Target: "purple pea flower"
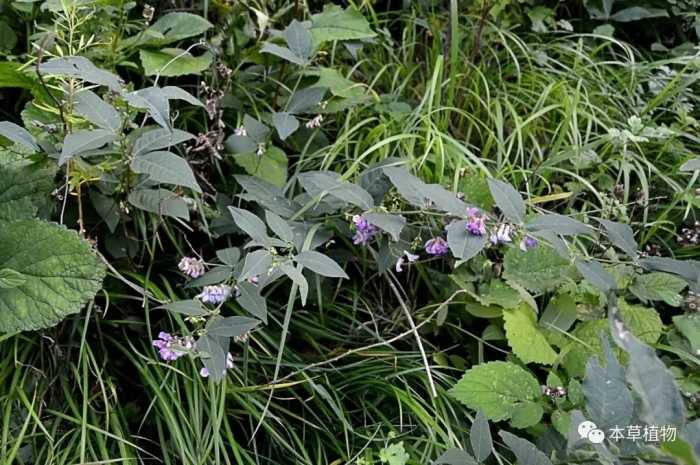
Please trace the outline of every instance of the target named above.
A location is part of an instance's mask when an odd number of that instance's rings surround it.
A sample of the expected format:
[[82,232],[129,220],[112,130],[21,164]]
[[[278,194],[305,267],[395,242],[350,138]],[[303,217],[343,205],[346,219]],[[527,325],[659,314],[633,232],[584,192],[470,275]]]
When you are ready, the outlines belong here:
[[200,294],[199,293],[196,297],[200,299],[203,303],[218,304],[222,303],[230,297],[233,289],[229,286],[224,284],[220,284],[218,285],[205,286]]
[[355,227],[356,232],[353,238],[353,243],[357,245],[366,245],[377,232],[377,228],[372,224],[367,221],[362,215],[355,215],[352,217],[352,221]]
[[166,361],[174,361],[186,354],[189,350],[193,348],[194,343],[192,338],[188,336],[182,337],[174,336],[166,332],[162,331],[158,334],[158,338],[153,342],[153,346],[159,349],[160,358]]
[[528,251],[526,250],[536,247],[538,244],[538,240],[535,238],[527,235],[522,238],[522,239],[520,243],[520,249],[523,251]]
[[178,265],[179,270],[189,277],[193,278],[197,278],[201,276],[205,273],[205,267],[204,262],[200,259],[195,258],[191,257],[183,257]]
[[508,243],[512,242],[511,233],[511,227],[506,224],[500,224],[494,232],[490,235],[490,241],[495,245],[501,244]]
[[431,239],[426,242],[425,247],[426,252],[430,255],[437,256],[441,256],[446,255],[449,249],[448,244],[442,237],[438,236]]
[[406,262],[406,259],[410,263],[415,263],[419,259],[419,255],[413,254],[405,250],[404,250],[403,254],[399,257],[397,261],[395,266],[395,270],[399,273],[403,271],[403,266]]
[[467,221],[466,228],[469,233],[473,235],[483,236],[486,232],[485,215],[476,208],[475,207],[471,207],[467,209]]

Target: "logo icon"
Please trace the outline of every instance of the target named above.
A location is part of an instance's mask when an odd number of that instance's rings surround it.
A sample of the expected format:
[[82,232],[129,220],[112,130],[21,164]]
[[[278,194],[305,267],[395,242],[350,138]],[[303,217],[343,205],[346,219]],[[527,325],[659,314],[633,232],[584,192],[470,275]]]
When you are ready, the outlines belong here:
[[585,439],[589,440],[592,444],[598,444],[602,443],[605,439],[605,434],[602,430],[598,429],[597,425],[590,421],[584,421],[579,424],[577,430],[579,435],[581,439]]

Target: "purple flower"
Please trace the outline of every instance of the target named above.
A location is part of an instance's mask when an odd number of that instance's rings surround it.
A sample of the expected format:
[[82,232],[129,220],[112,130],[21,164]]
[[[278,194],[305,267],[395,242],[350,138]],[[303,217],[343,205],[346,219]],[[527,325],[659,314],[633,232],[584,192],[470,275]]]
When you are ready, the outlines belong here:
[[196,278],[202,276],[205,272],[205,267],[204,262],[200,259],[195,258],[191,257],[185,257],[181,259],[178,265],[179,270],[188,276],[192,278]]
[[467,209],[467,221],[466,228],[469,233],[473,235],[483,236],[486,232],[485,215],[476,208],[471,207]]
[[356,232],[353,238],[353,243],[357,245],[359,244],[366,245],[377,232],[377,228],[366,220],[362,215],[355,215],[352,217],[352,221],[355,227]]
[[153,342],[153,346],[159,349],[159,354],[162,359],[166,361],[174,361],[184,355],[194,347],[194,341],[190,336],[180,337],[174,336],[166,332],[160,332],[157,339]]
[[413,254],[405,250],[404,250],[402,255],[398,259],[395,266],[395,270],[399,273],[403,271],[403,265],[405,264],[406,260],[410,263],[415,263],[419,259],[419,255]]
[[526,251],[529,249],[536,247],[538,244],[538,240],[533,237],[525,235],[522,239],[520,243],[520,248],[522,251]]
[[490,235],[490,241],[495,245],[501,244],[508,243],[512,242],[511,233],[511,227],[506,224],[500,224],[494,232]]
[[213,285],[204,287],[201,293],[196,296],[198,298],[204,303],[219,304],[223,302],[228,299],[231,295],[232,289],[230,286],[223,284]]
[[441,256],[447,254],[449,249],[448,244],[442,237],[438,236],[427,241],[425,245],[425,249],[428,254],[435,256]]

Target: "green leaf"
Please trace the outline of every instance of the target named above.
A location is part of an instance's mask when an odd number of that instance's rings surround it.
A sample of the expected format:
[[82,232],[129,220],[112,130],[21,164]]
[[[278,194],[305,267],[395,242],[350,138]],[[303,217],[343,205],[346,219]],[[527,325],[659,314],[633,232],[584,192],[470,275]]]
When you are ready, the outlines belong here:
[[551,460],[533,444],[526,440],[512,434],[503,430],[499,432],[499,434],[504,442],[513,452],[519,465],[552,465]]
[[132,152],[135,157],[149,152],[161,149],[167,149],[181,143],[194,138],[193,134],[177,129],[170,130],[163,128],[155,128],[145,132],[134,141]]
[[217,284],[227,281],[231,278],[233,271],[230,266],[216,266],[201,276],[190,281],[184,286],[188,288],[200,287]]
[[478,462],[483,462],[491,455],[493,447],[493,443],[489,425],[487,418],[483,410],[479,409],[470,430],[470,443],[476,459]]
[[615,279],[610,273],[605,270],[601,264],[595,261],[585,261],[581,259],[575,259],[575,265],[580,274],[595,287],[603,293],[607,293],[611,290],[616,288],[617,286]]
[[374,205],[374,201],[372,197],[368,192],[358,185],[349,182],[343,181],[337,173],[325,171],[309,171],[300,174],[298,178],[300,183],[306,192],[313,196],[321,194],[326,194],[338,200],[355,205],[365,210],[372,208]]
[[120,129],[122,122],[120,115],[114,107],[106,102],[96,94],[89,90],[83,90],[75,96],[74,112],[100,128],[108,130],[115,133]]
[[673,316],[673,321],[676,328],[689,342],[694,353],[700,354],[700,314],[679,315]]
[[286,198],[283,191],[277,186],[255,177],[243,175],[234,175],[235,180],[242,186],[246,193],[238,195],[243,199],[256,202],[265,208],[276,213],[281,216],[288,218],[294,215],[302,206],[293,202]]
[[498,421],[510,418],[518,405],[523,402],[538,400],[541,395],[540,386],[536,378],[527,371],[514,363],[499,361],[494,361],[477,365],[468,370],[456,385],[449,391],[451,395],[471,409],[477,410],[481,409],[488,418],[494,421]]
[[158,51],[146,50],[140,50],[139,53],[144,72],[146,76],[153,76],[158,75],[164,77],[173,77],[193,74],[198,76],[203,71],[209,68],[213,60],[213,56],[210,52],[206,52],[199,56],[194,56],[185,50],[177,48],[164,48]]
[[534,362],[548,365],[553,364],[557,357],[557,354],[548,343],[544,335],[539,329],[537,325],[535,312],[528,307],[522,305],[514,309],[507,309],[503,310],[504,326],[508,342],[514,353],[519,358],[525,363],[530,363]]
[[343,278],[348,279],[349,277],[341,267],[333,260],[329,257],[319,252],[310,250],[300,252],[295,258],[296,262],[316,273],[328,277]]
[[267,323],[267,306],[265,298],[260,295],[260,289],[252,283],[243,281],[244,282],[239,282],[238,287],[240,294],[236,299],[236,300],[240,306],[265,323]]
[[600,222],[606,230],[609,239],[613,245],[621,250],[631,258],[636,259],[637,255],[637,245],[632,228],[628,225],[601,219]]
[[189,13],[179,12],[172,12],[162,16],[152,25],[148,28],[147,32],[156,34],[151,35],[158,38],[148,40],[148,43],[162,45],[179,41],[183,39],[200,35],[214,26],[201,16]]
[[370,38],[376,35],[371,29],[368,22],[361,13],[353,7],[349,7],[344,10],[339,6],[327,3],[322,12],[311,16],[311,34],[316,42],[321,43],[326,41],[345,40],[354,40]]
[[291,113],[301,113],[309,111],[315,108],[322,100],[328,89],[321,87],[312,86],[296,91],[289,100],[287,111]]
[[0,289],[8,289],[15,288],[20,286],[26,282],[26,277],[20,273],[14,270],[5,268],[7,269],[0,269]]
[[622,297],[616,301],[623,319],[632,333],[642,341],[648,344],[653,344],[657,342],[663,332],[663,324],[658,312],[653,308],[629,304]]
[[34,138],[27,130],[16,124],[6,121],[2,121],[0,124],[0,136],[4,137],[13,142],[21,145],[33,152],[36,152],[40,150]]
[[285,275],[286,275],[298,286],[302,304],[302,306],[305,306],[307,300],[309,288],[308,282],[300,270],[301,267],[298,268],[287,262],[280,264],[280,268]]
[[503,277],[520,285],[532,292],[544,292],[554,290],[572,276],[572,271],[568,261],[559,256],[554,250],[543,244],[523,252],[518,247],[509,247],[504,256],[504,268]]
[[296,55],[293,51],[286,47],[282,46],[269,42],[265,42],[260,49],[261,53],[268,53],[279,57],[292,63],[302,66],[307,65],[308,61],[302,57]]
[[22,63],[10,62],[0,62],[0,88],[18,88],[33,89],[37,84],[36,79],[27,74],[21,70],[23,66]]
[[668,13],[665,9],[655,8],[646,8],[639,6],[633,6],[618,11],[611,16],[611,20],[619,22],[628,22],[637,21],[643,19],[659,17],[668,17]]
[[362,214],[368,222],[376,226],[391,235],[392,239],[397,242],[400,238],[400,234],[406,223],[406,219],[400,215],[396,215],[380,213],[369,212]]
[[521,196],[510,184],[494,179],[488,179],[489,188],[496,205],[507,219],[515,223],[521,223],[525,215],[526,206]]
[[266,225],[258,216],[247,210],[231,206],[230,205],[229,210],[235,223],[241,229],[249,236],[256,241],[260,243],[266,243],[268,238]]
[[696,157],[696,158],[690,160],[686,162],[680,167],[680,171],[687,172],[700,170],[700,157]]
[[268,251],[261,249],[248,253],[245,258],[244,265],[238,280],[243,281],[259,275],[266,276],[272,264],[272,257]]
[[576,303],[573,297],[568,294],[561,294],[551,299],[540,319],[539,323],[541,327],[548,329],[556,328],[562,331],[568,331],[577,319],[577,312]]
[[437,458],[433,463],[435,465],[478,465],[477,461],[475,461],[473,457],[466,452],[460,449],[453,448],[449,449]]
[[366,91],[364,86],[349,79],[340,74],[338,70],[334,68],[320,68],[313,73],[319,75],[319,80],[313,85],[316,87],[328,88],[333,95],[350,100],[354,102],[361,102],[366,97]]
[[119,93],[123,88],[123,83],[120,77],[114,74],[98,68],[89,59],[79,56],[64,56],[66,57],[55,58],[39,65],[40,72],[44,75],[58,75],[76,78],[95,84],[107,86],[113,91]]
[[650,301],[663,301],[669,305],[676,307],[682,305],[683,299],[680,293],[687,287],[687,283],[682,279],[670,274],[661,272],[653,272],[646,274],[640,275],[636,277],[634,282],[629,289],[636,297],[645,302]]
[[193,172],[186,160],[170,152],[164,151],[154,151],[134,158],[131,163],[131,169],[136,173],[148,175],[149,179],[155,182],[187,187],[199,193],[203,192],[196,180]]
[[50,195],[55,187],[53,180],[56,173],[55,165],[51,163],[32,163],[23,162],[19,163],[5,164],[0,163],[0,220],[26,219],[34,217],[37,211],[47,217],[51,204]]
[[273,123],[276,129],[281,140],[284,140],[296,131],[299,127],[299,120],[290,113],[286,112],[279,112],[277,113],[273,113],[272,117]]
[[247,317],[240,316],[220,317],[217,316],[209,320],[209,321],[206,327],[206,333],[211,336],[222,337],[238,338],[245,335],[260,324],[259,320]]
[[550,231],[557,234],[564,235],[593,234],[593,228],[577,220],[558,214],[545,214],[537,216],[525,224],[525,228],[529,231],[535,233],[545,231]]
[[529,401],[519,404],[515,409],[511,418],[511,424],[514,428],[523,429],[538,424],[541,420],[544,412],[541,403]]
[[294,232],[289,223],[276,214],[270,211],[265,211],[265,215],[267,224],[272,231],[281,239],[286,242],[290,243],[294,241]]
[[381,463],[385,463],[388,465],[406,465],[410,457],[405,450],[402,442],[398,442],[390,445],[380,450],[379,458]]
[[230,266],[236,266],[240,259],[240,250],[234,246],[229,248],[221,249],[216,251],[216,255],[219,260],[223,263]]
[[162,308],[174,313],[183,314],[189,316],[203,316],[208,314],[207,310],[203,308],[202,303],[198,300],[185,300],[181,301],[177,301],[166,304],[157,308]]
[[162,89],[155,87],[149,87],[125,94],[123,94],[124,99],[131,105],[137,108],[145,109],[150,117],[158,124],[167,130],[171,130],[170,123],[170,106],[168,96],[164,93]]
[[286,154],[280,149],[274,146],[268,148],[262,156],[252,152],[234,155],[234,159],[237,164],[244,168],[247,173],[278,187],[283,187],[287,180],[287,176],[288,160]]
[[292,53],[306,61],[308,61],[313,53],[313,40],[307,26],[297,20],[293,20],[286,28],[284,34],[287,44]]
[[195,345],[196,350],[199,352],[203,364],[208,370],[211,381],[218,382],[224,378],[226,370],[226,361],[230,339],[225,337],[216,337],[206,334],[198,339]]
[[468,232],[466,228],[467,220],[461,220],[453,222],[447,226],[447,239],[448,245],[453,255],[460,260],[469,260],[475,256],[486,246],[487,242],[486,235],[481,236],[477,235],[473,235]]
[[0,21],[0,50],[6,52],[10,52],[15,46],[17,42],[17,37],[13,29],[4,21]]
[[139,189],[131,192],[128,197],[129,203],[138,208],[155,214],[189,220],[189,211],[187,203],[179,196],[174,192],[164,189]]
[[14,288],[0,288],[0,332],[13,332],[46,328],[56,324],[69,314],[76,313],[100,290],[105,273],[104,266],[94,253],[89,243],[79,237],[76,233],[58,225],[37,220],[22,220],[0,224],[0,270],[11,270],[23,276],[24,282]]
[[94,130],[81,130],[68,134],[63,141],[63,145],[59,160],[59,165],[62,165],[75,156],[91,150],[97,149],[113,141],[118,137],[111,130],[103,129],[96,129]]

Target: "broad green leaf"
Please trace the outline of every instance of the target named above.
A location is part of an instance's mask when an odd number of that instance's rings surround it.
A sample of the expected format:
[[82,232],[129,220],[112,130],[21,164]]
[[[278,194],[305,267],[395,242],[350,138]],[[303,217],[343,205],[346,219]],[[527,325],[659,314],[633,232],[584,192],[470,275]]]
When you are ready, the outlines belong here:
[[437,458],[433,463],[435,465],[478,465],[478,464],[471,455],[464,451],[460,449],[453,448],[449,449]]
[[649,257],[640,260],[640,262],[646,269],[671,273],[681,277],[691,284],[700,282],[700,262],[695,260],[679,260],[663,257]]
[[243,175],[237,175],[233,177],[243,188],[247,194],[241,194],[240,197],[250,201],[256,202],[265,208],[278,214],[283,217],[288,218],[294,215],[302,206],[291,201],[284,196],[284,192],[277,186],[255,177]]
[[0,88],[18,88],[33,89],[38,84],[35,78],[21,70],[23,66],[22,63],[1,61],[0,64]]
[[519,465],[553,465],[550,459],[532,443],[528,441],[503,430],[502,429],[499,433],[503,441],[511,450],[514,454]]
[[425,184],[423,187],[425,197],[432,202],[433,208],[447,212],[453,215],[460,216],[465,215],[469,206],[457,198],[455,193],[447,190],[438,184]]
[[204,308],[199,300],[185,300],[181,301],[177,301],[166,304],[157,308],[162,308],[174,313],[183,314],[189,316],[203,316],[208,314],[207,310]]
[[676,328],[689,342],[694,353],[700,354],[700,314],[679,315],[673,316],[673,322]]
[[240,282],[260,275],[264,276],[267,275],[272,265],[272,257],[268,251],[261,249],[248,253],[245,258],[244,264],[240,275],[238,279]]
[[476,459],[478,462],[483,462],[491,455],[493,446],[492,438],[488,421],[482,409],[478,411],[470,430],[470,443]]
[[258,216],[247,210],[231,206],[230,205],[229,209],[234,221],[238,227],[254,240],[260,243],[266,243],[267,239],[267,229],[265,224]]
[[115,133],[120,129],[122,122],[121,118],[116,109],[93,92],[89,90],[83,90],[75,96],[74,112],[100,128],[108,130]]
[[349,182],[343,181],[337,173],[325,171],[309,171],[299,174],[299,181],[306,192],[313,196],[321,194],[326,194],[338,200],[355,205],[365,210],[371,209],[374,205],[374,201],[372,197],[368,192],[358,185]]
[[288,46],[292,53],[306,61],[308,61],[313,53],[313,39],[306,25],[294,19],[287,27],[284,32],[284,35]]
[[234,159],[237,164],[244,168],[247,173],[253,176],[263,180],[275,186],[280,187],[284,186],[287,180],[288,159],[284,151],[274,146],[269,148],[261,155],[251,152],[234,155]]
[[390,214],[369,212],[362,214],[368,222],[376,226],[391,235],[393,241],[398,241],[400,238],[400,234],[406,223],[406,220],[403,216]]
[[601,219],[600,222],[606,230],[608,238],[613,245],[621,250],[630,257],[634,259],[637,257],[637,245],[632,228],[628,225]]
[[201,35],[214,26],[210,22],[198,15],[182,12],[172,12],[162,16],[152,25],[148,29],[149,32],[154,32],[153,36],[159,38],[148,40],[149,43],[161,45],[172,43],[187,38]]
[[228,281],[233,276],[233,271],[231,266],[216,266],[209,270],[201,276],[190,281],[184,286],[187,288],[191,288],[200,287],[218,284]]
[[300,252],[294,259],[300,264],[314,272],[323,276],[348,279],[348,276],[342,268],[333,260],[329,257],[319,252],[310,250]]
[[293,114],[306,112],[316,108],[323,98],[328,89],[321,87],[312,86],[302,89],[296,91],[291,97],[287,107],[287,111]]
[[515,223],[522,223],[526,210],[526,206],[520,194],[510,184],[494,179],[488,179],[489,188],[496,205],[507,219]]
[[70,231],[59,225],[36,220],[21,220],[12,222],[5,222],[0,225],[0,270],[11,270],[23,276],[24,282],[13,288],[0,288],[0,332],[13,332],[46,328],[58,323],[69,314],[76,313],[100,290],[105,273],[104,266],[94,253],[89,243],[79,237],[75,231]]
[[505,252],[503,277],[520,285],[532,292],[543,292],[555,289],[573,275],[569,262],[560,256],[550,247],[541,244],[524,252],[516,247],[511,247]]
[[326,41],[345,40],[354,40],[370,38],[376,35],[371,29],[368,22],[361,13],[353,7],[349,7],[345,9],[333,4],[327,4],[321,13],[316,14],[311,17],[311,33],[314,39],[318,44]]
[[537,402],[530,401],[519,404],[515,409],[511,418],[511,424],[514,428],[523,429],[540,423],[544,412],[541,404]]
[[526,223],[525,227],[528,231],[533,232],[550,231],[557,234],[564,235],[593,234],[593,228],[577,220],[558,214],[546,214],[539,215]]
[[683,299],[680,293],[687,287],[687,283],[682,279],[671,274],[660,272],[651,272],[653,273],[643,274],[636,277],[634,282],[629,289],[636,297],[645,302],[650,301],[663,301],[669,305],[676,307],[682,305]]
[[289,263],[282,263],[280,266],[281,271],[286,275],[298,286],[301,300],[303,306],[305,306],[307,300],[309,288],[308,282],[300,270],[301,267],[296,267]]
[[261,53],[268,53],[279,57],[292,63],[302,66],[307,65],[308,61],[304,58],[297,55],[291,50],[289,48],[275,44],[271,42],[267,42],[260,48]]
[[551,299],[540,319],[539,323],[541,327],[548,329],[556,328],[562,331],[568,331],[577,319],[577,312],[576,303],[573,297],[568,294],[561,294]]
[[320,68],[311,72],[306,73],[320,76],[314,87],[319,87],[328,88],[332,95],[343,98],[348,99],[353,102],[360,102],[364,100],[366,96],[366,90],[364,85],[354,82],[340,74],[338,70],[334,68]]
[[13,142],[21,145],[33,152],[39,151],[40,150],[33,136],[25,129],[12,122],[2,121],[0,124],[0,136],[4,137]]
[[623,298],[618,298],[617,303],[621,315],[631,332],[643,342],[649,344],[653,344],[657,342],[663,332],[663,324],[660,316],[656,309],[639,305],[628,304]]
[[267,323],[267,304],[265,298],[261,296],[259,287],[249,282],[242,281],[237,285],[240,293],[236,300],[240,306],[262,321],[263,323]]
[[544,335],[539,329],[537,325],[535,312],[528,307],[523,305],[513,309],[504,309],[503,313],[504,325],[508,342],[512,349],[515,355],[525,363],[537,363],[551,365],[557,359],[557,354],[548,343]]
[[222,380],[225,376],[227,355],[230,342],[230,339],[225,337],[215,337],[206,333],[198,339],[195,345],[196,350],[200,354],[203,365],[208,370],[210,379],[215,382]]
[[504,281],[497,279],[492,279],[491,281],[483,285],[479,286],[479,298],[481,303],[486,306],[496,305],[505,308],[515,308],[520,306],[523,302],[518,291],[514,289]]
[[6,52],[10,52],[15,46],[17,42],[17,36],[14,31],[12,27],[5,22],[0,20],[0,51]]
[[392,465],[406,465],[410,457],[406,451],[403,445],[403,441],[395,443],[381,449],[379,455],[380,462],[383,464]]
[[448,245],[453,255],[460,260],[469,260],[475,256],[486,246],[487,242],[486,235],[479,236],[470,234],[466,228],[467,220],[461,220],[453,222],[447,226],[447,239]]
[[187,203],[180,196],[173,192],[165,189],[139,189],[129,193],[128,200],[130,204],[142,210],[164,216],[174,217],[189,220],[189,211]]
[[530,373],[518,365],[508,362],[496,361],[476,365],[469,369],[455,386],[450,390],[450,394],[468,407],[475,410],[481,409],[488,418],[494,421],[498,421],[510,418],[519,403],[537,400],[541,395],[540,385],[536,378]]
[[273,123],[276,129],[281,140],[284,140],[296,131],[299,127],[299,120],[290,113],[286,112],[279,112],[277,113],[273,113],[272,117]]
[[658,17],[668,17],[668,13],[665,9],[657,8],[647,8],[639,6],[632,6],[618,11],[611,16],[611,20],[619,22],[628,22],[637,21],[643,19]]
[[595,261],[585,261],[581,259],[576,259],[575,265],[580,274],[589,282],[599,290],[604,293],[607,293],[611,290],[616,288],[617,286],[615,279],[609,272],[605,270],[601,264]]
[[48,216],[51,204],[50,195],[55,187],[53,181],[56,171],[55,166],[51,163],[38,162],[34,163],[21,162],[23,163],[0,164],[0,220],[25,219],[34,217],[38,212],[43,216]]
[[40,72],[44,75],[55,75],[66,76],[80,79],[95,84],[107,86],[114,92],[120,92],[123,87],[123,82],[120,77],[114,74],[96,67],[91,61],[86,58],[78,56],[67,56],[49,60],[39,65]]
[[162,94],[169,100],[181,100],[186,102],[192,105],[200,107],[204,107],[203,103],[193,95],[181,88],[176,86],[166,86],[161,89]]
[[164,93],[162,89],[155,87],[150,87],[131,92],[123,95],[124,99],[131,105],[137,108],[145,109],[150,117],[158,124],[167,130],[171,130],[170,123],[170,106],[168,96]]
[[245,335],[260,324],[260,320],[252,318],[240,316],[220,317],[217,316],[209,320],[209,321],[206,327],[206,333],[211,336],[222,337],[238,338]]
[[186,141],[194,138],[193,134],[177,129],[170,130],[163,128],[155,128],[145,132],[134,141],[132,152],[135,157],[149,152],[161,149],[166,149]]
[[59,165],[62,165],[75,156],[91,150],[97,149],[107,144],[116,140],[116,135],[111,130],[103,129],[97,129],[93,130],[80,130],[69,134],[65,137],[61,153],[59,159]]
[[92,189],[89,193],[89,197],[92,204],[98,214],[109,228],[110,232],[114,233],[121,219],[119,204],[115,198],[106,196],[102,194],[96,189]]
[[164,151],[156,151],[134,157],[131,164],[131,169],[136,173],[148,175],[149,179],[155,182],[187,187],[199,193],[203,192],[197,182],[193,172],[186,160],[170,152]]
[[240,257],[240,250],[236,247],[232,247],[228,248],[222,249],[216,251],[216,255],[219,260],[223,263],[230,266],[235,266],[239,263]]
[[425,208],[429,206],[425,192],[425,184],[423,181],[409,173],[406,169],[402,167],[389,166],[382,169],[399,193],[406,201],[415,206],[421,208]]
[[6,269],[0,269],[0,289],[9,289],[18,287],[26,282],[27,278],[22,274],[14,270],[5,268]]
[[272,231],[281,239],[286,242],[290,243],[294,241],[294,232],[289,223],[276,214],[270,211],[266,211],[265,214],[267,224]]
[[193,74],[198,75],[210,67],[213,60],[213,56],[210,52],[206,52],[199,56],[195,56],[184,50],[177,48],[165,48],[156,51],[150,50],[140,50],[139,53],[144,72],[146,76],[153,76],[158,75],[164,77],[173,77]]

